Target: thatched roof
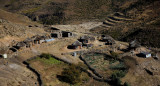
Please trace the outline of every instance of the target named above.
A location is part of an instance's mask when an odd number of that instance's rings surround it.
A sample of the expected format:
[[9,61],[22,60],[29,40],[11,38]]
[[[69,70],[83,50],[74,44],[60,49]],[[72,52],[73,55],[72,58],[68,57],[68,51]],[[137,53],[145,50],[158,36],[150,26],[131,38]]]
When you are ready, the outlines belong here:
[[160,52],[157,52],[156,57],[160,59]]
[[83,39],[88,40],[89,38],[90,37],[85,35],[83,36],[79,39]]
[[45,31],[50,32],[56,32],[61,30],[54,27],[48,27],[50,28],[46,28]]
[[111,36],[107,35],[102,35],[102,40],[108,42],[109,42],[114,44],[115,42],[115,41]]
[[38,36],[34,39],[38,41],[40,40],[44,40],[48,37],[44,36]]
[[32,38],[28,38],[23,41],[26,43],[34,41]]
[[71,45],[77,46],[81,46],[83,44],[81,42],[77,41],[76,41]]
[[56,27],[52,27],[49,29],[54,30],[61,30],[56,28],[54,28]]
[[26,44],[24,42],[20,42],[15,45],[18,47],[24,47]]
[[135,40],[131,42],[130,42],[129,46],[133,48],[134,47],[140,47],[140,43],[136,40]]
[[80,37],[80,39],[85,40],[89,40],[94,41],[95,39],[95,37],[91,36],[83,35],[85,36]]
[[103,39],[114,40],[111,36],[107,35],[103,35],[102,38]]

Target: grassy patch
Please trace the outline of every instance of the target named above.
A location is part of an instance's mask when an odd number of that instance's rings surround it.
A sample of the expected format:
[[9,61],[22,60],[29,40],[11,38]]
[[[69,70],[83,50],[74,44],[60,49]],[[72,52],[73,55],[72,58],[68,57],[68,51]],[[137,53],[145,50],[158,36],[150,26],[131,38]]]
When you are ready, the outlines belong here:
[[114,65],[110,65],[110,69],[125,69],[126,67],[124,63],[122,62],[118,63],[120,64]]
[[116,58],[114,58],[118,56],[116,54],[115,56],[115,57],[111,56],[103,54],[95,53],[89,53],[91,54],[86,54],[84,57],[84,58],[89,65],[93,68],[101,75],[102,75],[108,78],[109,77],[114,73],[117,73],[121,75],[122,74],[124,76],[126,74],[127,68],[123,61],[120,60]]
[[25,14],[28,13],[32,13],[40,9],[42,7],[35,7],[37,8],[33,8],[26,10],[25,10],[21,12]]
[[52,57],[49,58],[49,59],[37,57],[36,60],[38,60],[44,63],[45,64],[51,65],[56,64],[61,64],[62,62]]

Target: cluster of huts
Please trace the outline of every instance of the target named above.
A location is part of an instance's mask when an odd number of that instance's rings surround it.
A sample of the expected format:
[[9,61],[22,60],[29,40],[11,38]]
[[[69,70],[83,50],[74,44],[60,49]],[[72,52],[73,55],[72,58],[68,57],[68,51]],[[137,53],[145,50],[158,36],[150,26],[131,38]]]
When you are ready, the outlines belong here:
[[[45,43],[48,42],[56,40],[53,38],[56,38],[71,37],[76,36],[73,33],[65,31],[62,31],[58,29],[53,27],[50,27],[46,29],[46,32],[48,32],[51,34],[42,36],[38,35],[34,36],[30,38],[28,38],[23,41],[17,43],[13,46],[10,48],[8,49],[14,52],[17,52],[15,51],[20,50],[25,48],[29,48],[37,44]],[[93,47],[93,43],[96,39],[95,36],[85,35],[83,36],[82,36],[76,41],[70,45],[67,46],[68,49],[82,49],[84,47],[88,48]],[[102,35],[97,37],[98,40],[104,43],[104,45],[115,45],[116,43],[115,41],[111,36],[107,35]],[[139,42],[136,40],[135,40],[129,43],[129,50],[132,51],[136,51],[137,48],[141,46]],[[142,57],[149,58],[149,57],[153,57],[150,52],[140,51],[138,55]],[[0,57],[7,58],[7,56],[8,50],[2,50],[1,48],[0,53]],[[160,53],[156,53],[154,56],[155,58],[160,59]]]
[[[68,49],[81,49],[83,47],[89,48],[93,46],[93,42],[97,39],[93,36],[83,35],[85,36],[82,36],[76,41],[72,44],[68,46]],[[102,35],[99,41],[104,42],[104,45],[114,45],[115,43],[115,41],[111,36],[107,35]]]
[[132,53],[133,54],[135,53],[133,52],[138,52],[138,54],[135,54],[139,57],[148,58],[153,57],[157,59],[159,59],[160,57],[160,53],[158,52],[154,53],[154,54],[150,52],[144,50],[138,49],[141,48],[141,45],[136,39],[132,41],[129,43],[129,49]]
[[110,36],[108,35],[102,35],[100,41],[104,42],[104,45],[112,45],[116,44],[115,40]]
[[80,37],[79,39],[67,47],[69,49],[81,49],[83,47],[87,47],[88,48],[93,46],[93,44],[91,44],[95,41],[95,37],[91,36],[85,36],[87,35]]
[[26,40],[19,42],[11,48],[9,49],[12,50],[14,52],[16,52],[17,50],[26,49],[24,48],[29,48],[37,44],[45,43],[48,42],[56,40],[48,35],[44,36],[35,35],[37,36],[30,37],[32,38],[27,38]]
[[[56,28],[50,27],[46,29],[45,30],[45,31],[51,33],[43,36],[37,35],[30,38],[28,38],[23,41],[17,43],[11,47],[6,51],[2,50],[1,52],[0,50],[0,57],[7,58],[7,54],[9,54],[8,51],[17,52],[17,50],[21,50],[26,48],[30,48],[35,45],[38,44],[44,43],[52,41],[56,40],[55,39],[55,38],[70,37],[74,36],[74,34],[70,32],[64,31],[62,31]],[[76,46],[76,43],[75,44]]]

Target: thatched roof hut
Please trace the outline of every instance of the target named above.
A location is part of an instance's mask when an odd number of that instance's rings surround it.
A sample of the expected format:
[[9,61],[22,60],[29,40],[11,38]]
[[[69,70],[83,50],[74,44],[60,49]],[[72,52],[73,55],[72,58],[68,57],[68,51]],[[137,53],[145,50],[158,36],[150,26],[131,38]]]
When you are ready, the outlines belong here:
[[136,40],[135,40],[131,42],[130,41],[129,46],[131,48],[136,48],[141,46],[139,42]]
[[77,41],[76,41],[71,45],[77,46],[81,46],[83,44],[81,42]]
[[157,52],[156,55],[156,59],[160,59],[160,52]]
[[70,49],[79,49],[77,48],[81,49],[82,47],[82,43],[78,41],[75,41],[73,44],[68,46],[67,48]]
[[85,36],[80,37],[80,39],[79,39],[82,43],[86,43],[95,41],[95,37],[91,36],[83,35]]
[[17,46],[13,46],[17,49],[19,49],[27,46],[26,45],[24,42],[19,42],[15,45]]
[[115,44],[116,42],[115,41],[111,36],[107,35],[102,35],[101,41],[106,42],[108,44]]
[[54,27],[48,27],[50,28],[46,28],[45,31],[48,32],[52,33],[55,32],[60,32],[60,29],[58,29]]

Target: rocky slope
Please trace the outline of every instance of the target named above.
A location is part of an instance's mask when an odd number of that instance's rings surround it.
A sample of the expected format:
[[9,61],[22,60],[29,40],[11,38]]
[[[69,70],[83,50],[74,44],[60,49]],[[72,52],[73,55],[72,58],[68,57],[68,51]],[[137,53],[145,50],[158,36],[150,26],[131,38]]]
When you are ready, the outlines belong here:
[[[0,9],[0,50],[7,49],[11,46],[17,42],[22,41],[27,38],[35,35],[46,34],[46,33],[41,25],[35,22],[32,22],[28,17],[21,15],[13,13],[7,12],[3,10]],[[12,57],[7,59],[0,58],[0,82],[1,80],[0,86],[35,86],[39,85],[36,74],[35,74],[31,71],[24,66],[26,65],[23,65],[21,60],[17,58]],[[0,52],[1,55],[3,53],[1,52]]]
[[0,65],[0,82],[1,80],[0,86],[34,86],[39,84],[37,80],[37,76],[31,71],[28,69],[22,64],[17,60],[14,58],[15,59],[10,59],[6,60],[2,59],[0,61],[1,62]]
[[40,34],[44,34],[45,32],[42,27],[42,25],[36,23],[31,21],[27,17],[20,15],[4,11],[5,10],[0,10],[0,46],[9,46],[13,40],[15,41],[19,41],[24,39],[28,37],[30,37],[34,35]]

